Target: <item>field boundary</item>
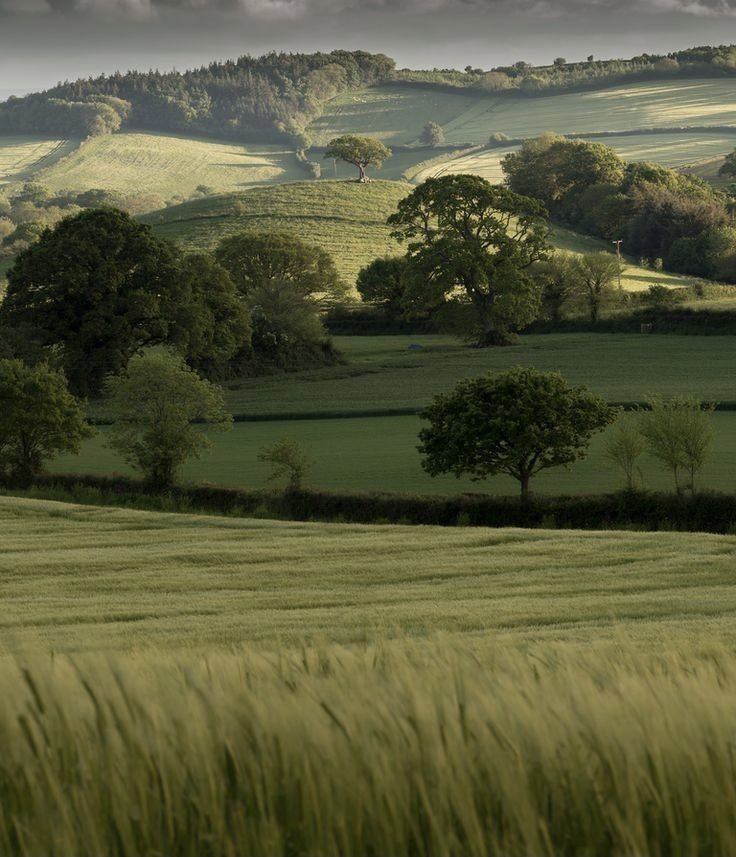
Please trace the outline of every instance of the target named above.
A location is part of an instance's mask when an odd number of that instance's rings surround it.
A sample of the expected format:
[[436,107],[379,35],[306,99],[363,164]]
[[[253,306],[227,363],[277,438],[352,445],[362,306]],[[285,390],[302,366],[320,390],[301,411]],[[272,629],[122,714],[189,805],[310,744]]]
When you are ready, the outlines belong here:
[[68,474],[46,474],[38,477],[31,489],[0,488],[0,495],[52,500],[94,506],[119,506],[146,510],[336,523],[394,524],[457,527],[516,527],[540,529],[667,531],[736,534],[736,495],[717,492],[673,493],[642,491],[622,491],[610,494],[521,497],[468,494],[454,496],[414,495],[383,492],[340,493],[306,489],[296,490],[249,491],[208,484],[180,484],[162,493],[141,481],[129,477]]

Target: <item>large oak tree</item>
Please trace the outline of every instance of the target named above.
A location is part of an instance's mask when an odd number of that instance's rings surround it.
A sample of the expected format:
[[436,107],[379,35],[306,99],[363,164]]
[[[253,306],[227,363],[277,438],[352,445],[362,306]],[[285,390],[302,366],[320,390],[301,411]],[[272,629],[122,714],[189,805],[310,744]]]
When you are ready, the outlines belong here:
[[546,257],[548,251],[545,209],[540,203],[473,175],[451,175],[428,179],[398,204],[398,211],[388,219],[396,239],[408,242],[408,259],[416,275],[409,279],[409,289],[421,306],[434,305],[440,298],[457,296],[472,307],[471,335],[479,346],[501,345],[513,341],[513,332],[533,321],[538,314],[541,286],[529,272],[534,263]]

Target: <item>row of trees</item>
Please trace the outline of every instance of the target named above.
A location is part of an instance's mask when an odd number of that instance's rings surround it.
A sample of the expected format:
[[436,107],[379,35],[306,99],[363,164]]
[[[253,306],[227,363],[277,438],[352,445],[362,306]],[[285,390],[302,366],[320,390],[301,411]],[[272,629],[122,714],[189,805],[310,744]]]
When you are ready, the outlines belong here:
[[568,139],[552,134],[546,134],[524,143],[518,151],[508,154],[501,163],[510,189],[541,201],[553,217],[585,233],[611,240],[621,240],[628,253],[676,272],[736,283],[736,230],[733,225],[733,212],[729,198],[701,180],[651,163],[624,163],[613,149],[602,144]]
[[110,132],[125,127],[233,137],[240,140],[287,139],[301,149],[308,143],[303,129],[320,112],[324,103],[344,90],[383,80],[393,74],[394,61],[382,54],[336,50],[329,53],[299,54],[271,53],[258,58],[247,56],[185,72],[131,72],[61,83],[46,92],[9,100],[0,106],[0,132],[40,132],[83,137]]
[[[181,357],[164,350],[152,350],[133,357],[122,372],[107,377],[104,388],[107,409],[114,423],[107,442],[157,490],[172,484],[180,467],[187,459],[199,457],[211,443],[196,421],[206,422],[208,432],[230,429],[232,419],[225,408],[221,389],[200,377],[184,363]],[[70,393],[64,373],[43,362],[32,367],[17,359],[4,359],[0,364],[0,482],[18,486],[30,485],[49,459],[60,453],[78,453],[82,441],[95,435],[86,420],[86,403]]]
[[678,494],[685,488],[694,492],[696,477],[706,461],[712,439],[711,416],[715,406],[689,396],[649,397],[647,407],[629,413],[610,406],[584,387],[569,385],[558,373],[541,371],[527,367],[517,367],[508,371],[463,381],[451,393],[437,396],[421,417],[430,424],[419,432],[423,468],[432,476],[448,473],[480,481],[501,473],[518,480],[522,497],[529,496],[531,478],[544,469],[569,465],[586,454],[592,436],[615,421],[615,425],[605,444],[605,456],[623,472],[627,491],[641,487],[640,458],[646,451],[672,473]]
[[210,379],[253,373],[267,367],[290,368],[332,362],[336,357],[321,322],[321,308],[342,298],[346,290],[328,253],[288,235],[244,233],[224,239],[213,254],[184,252],[120,210],[94,209],[63,219],[18,256],[8,273],[8,290],[0,308],[0,324],[6,356],[21,356],[31,361],[47,359],[64,370],[76,395],[98,395],[105,376],[122,371],[132,356],[146,345],[169,344],[185,357],[190,366]]

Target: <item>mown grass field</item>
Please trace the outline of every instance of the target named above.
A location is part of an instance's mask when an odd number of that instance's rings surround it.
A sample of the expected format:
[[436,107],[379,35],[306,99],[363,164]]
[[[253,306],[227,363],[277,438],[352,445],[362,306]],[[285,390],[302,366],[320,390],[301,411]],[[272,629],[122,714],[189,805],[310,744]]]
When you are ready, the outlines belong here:
[[330,252],[342,276],[352,285],[360,268],[378,256],[400,253],[399,245],[391,237],[386,220],[410,189],[408,185],[398,182],[377,181],[362,185],[352,181],[301,182],[251,190],[191,202],[150,214],[141,219],[152,225],[159,236],[176,240],[188,248],[211,250],[224,238],[241,231],[285,231]]
[[[507,476],[497,476],[482,482],[446,475],[431,477],[424,472],[416,448],[422,421],[413,416],[299,420],[237,423],[229,433],[212,435],[213,448],[198,461],[186,463],[181,472],[182,480],[249,489],[284,488],[285,481],[269,482],[270,468],[258,460],[260,450],[283,438],[297,441],[315,464],[304,482],[307,487],[349,493],[370,491],[445,495],[469,492],[513,496],[519,494],[519,483]],[[622,473],[604,456],[606,433],[594,437],[587,457],[569,468],[552,468],[533,478],[532,490],[540,494],[595,494],[620,490],[624,484]],[[705,490],[736,491],[736,412],[719,412],[713,416],[714,441],[697,485]],[[134,474],[119,455],[105,446],[106,429],[101,427],[96,437],[84,443],[80,456],[65,455],[49,464],[53,471],[105,475],[113,473]],[[642,486],[651,490],[675,490],[672,475],[650,456],[641,458]]]
[[503,133],[512,139],[532,137],[547,131],[569,134],[627,131],[646,128],[736,126],[736,99],[731,81],[706,79],[639,83],[588,92],[536,97],[505,97],[434,91],[402,86],[381,86],[340,95],[329,104],[325,114],[309,126],[317,144],[325,144],[330,138],[347,133],[368,133],[379,137],[389,144],[408,144],[417,142],[425,122],[432,121],[442,125],[448,143],[484,143],[492,133]]
[[13,135],[6,136],[0,135],[0,188],[10,182],[29,180],[39,170],[49,167],[61,158],[69,154],[79,145],[79,141],[68,141],[31,136]]
[[211,187],[217,192],[226,192],[256,184],[298,180],[306,175],[298,166],[293,152],[282,146],[270,145],[249,145],[153,133],[118,133],[91,139],[61,162],[44,171],[40,180],[52,190],[100,188],[113,190],[128,194],[140,193],[153,194],[169,199],[177,195],[188,196],[200,185]]
[[[346,365],[285,375],[242,380],[226,386],[227,406],[233,414],[271,415],[275,420],[238,423],[231,433],[213,435],[213,450],[200,460],[184,466],[184,479],[249,488],[266,487],[271,469],[257,459],[261,449],[284,437],[297,440],[315,463],[307,484],[313,487],[342,491],[387,491],[447,494],[466,491],[516,495],[519,484],[504,476],[482,483],[446,476],[431,478],[422,469],[416,447],[421,421],[417,416],[360,416],[367,411],[419,409],[427,405],[435,394],[450,391],[461,379],[522,364],[560,372],[571,382],[585,384],[610,402],[642,401],[647,394],[689,393],[709,401],[736,402],[732,368],[736,359],[736,340],[732,337],[563,334],[523,336],[519,346],[482,350],[466,347],[447,336],[401,337],[335,337],[350,362]],[[621,488],[621,474],[604,458],[605,434],[594,437],[589,456],[569,469],[554,468],[535,477],[534,490],[543,493],[598,493]],[[725,411],[714,414],[715,441],[699,485],[714,490],[733,491],[736,484],[736,412]],[[66,472],[131,473],[119,456],[106,448],[104,427],[97,437],[85,443],[81,456],[62,456],[51,464],[53,469]],[[642,462],[644,485],[651,489],[671,489],[672,477],[655,461],[645,457]],[[297,415],[335,414],[350,418],[292,419]],[[421,351],[408,350],[409,344],[423,344]]]

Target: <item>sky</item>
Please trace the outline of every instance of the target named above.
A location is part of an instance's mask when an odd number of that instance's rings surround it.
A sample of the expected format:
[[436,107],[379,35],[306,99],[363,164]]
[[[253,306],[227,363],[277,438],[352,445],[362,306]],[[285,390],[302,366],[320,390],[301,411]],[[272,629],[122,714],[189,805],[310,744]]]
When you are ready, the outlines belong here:
[[486,69],[522,60],[538,65],[560,56],[574,62],[592,54],[597,58],[627,57],[641,53],[663,53],[695,45],[736,43],[736,0],[0,0],[0,97],[53,85],[57,81],[135,68],[183,69],[248,53],[258,55],[272,50],[305,51],[345,48],[385,53],[395,58],[400,68],[463,68],[468,65]]

